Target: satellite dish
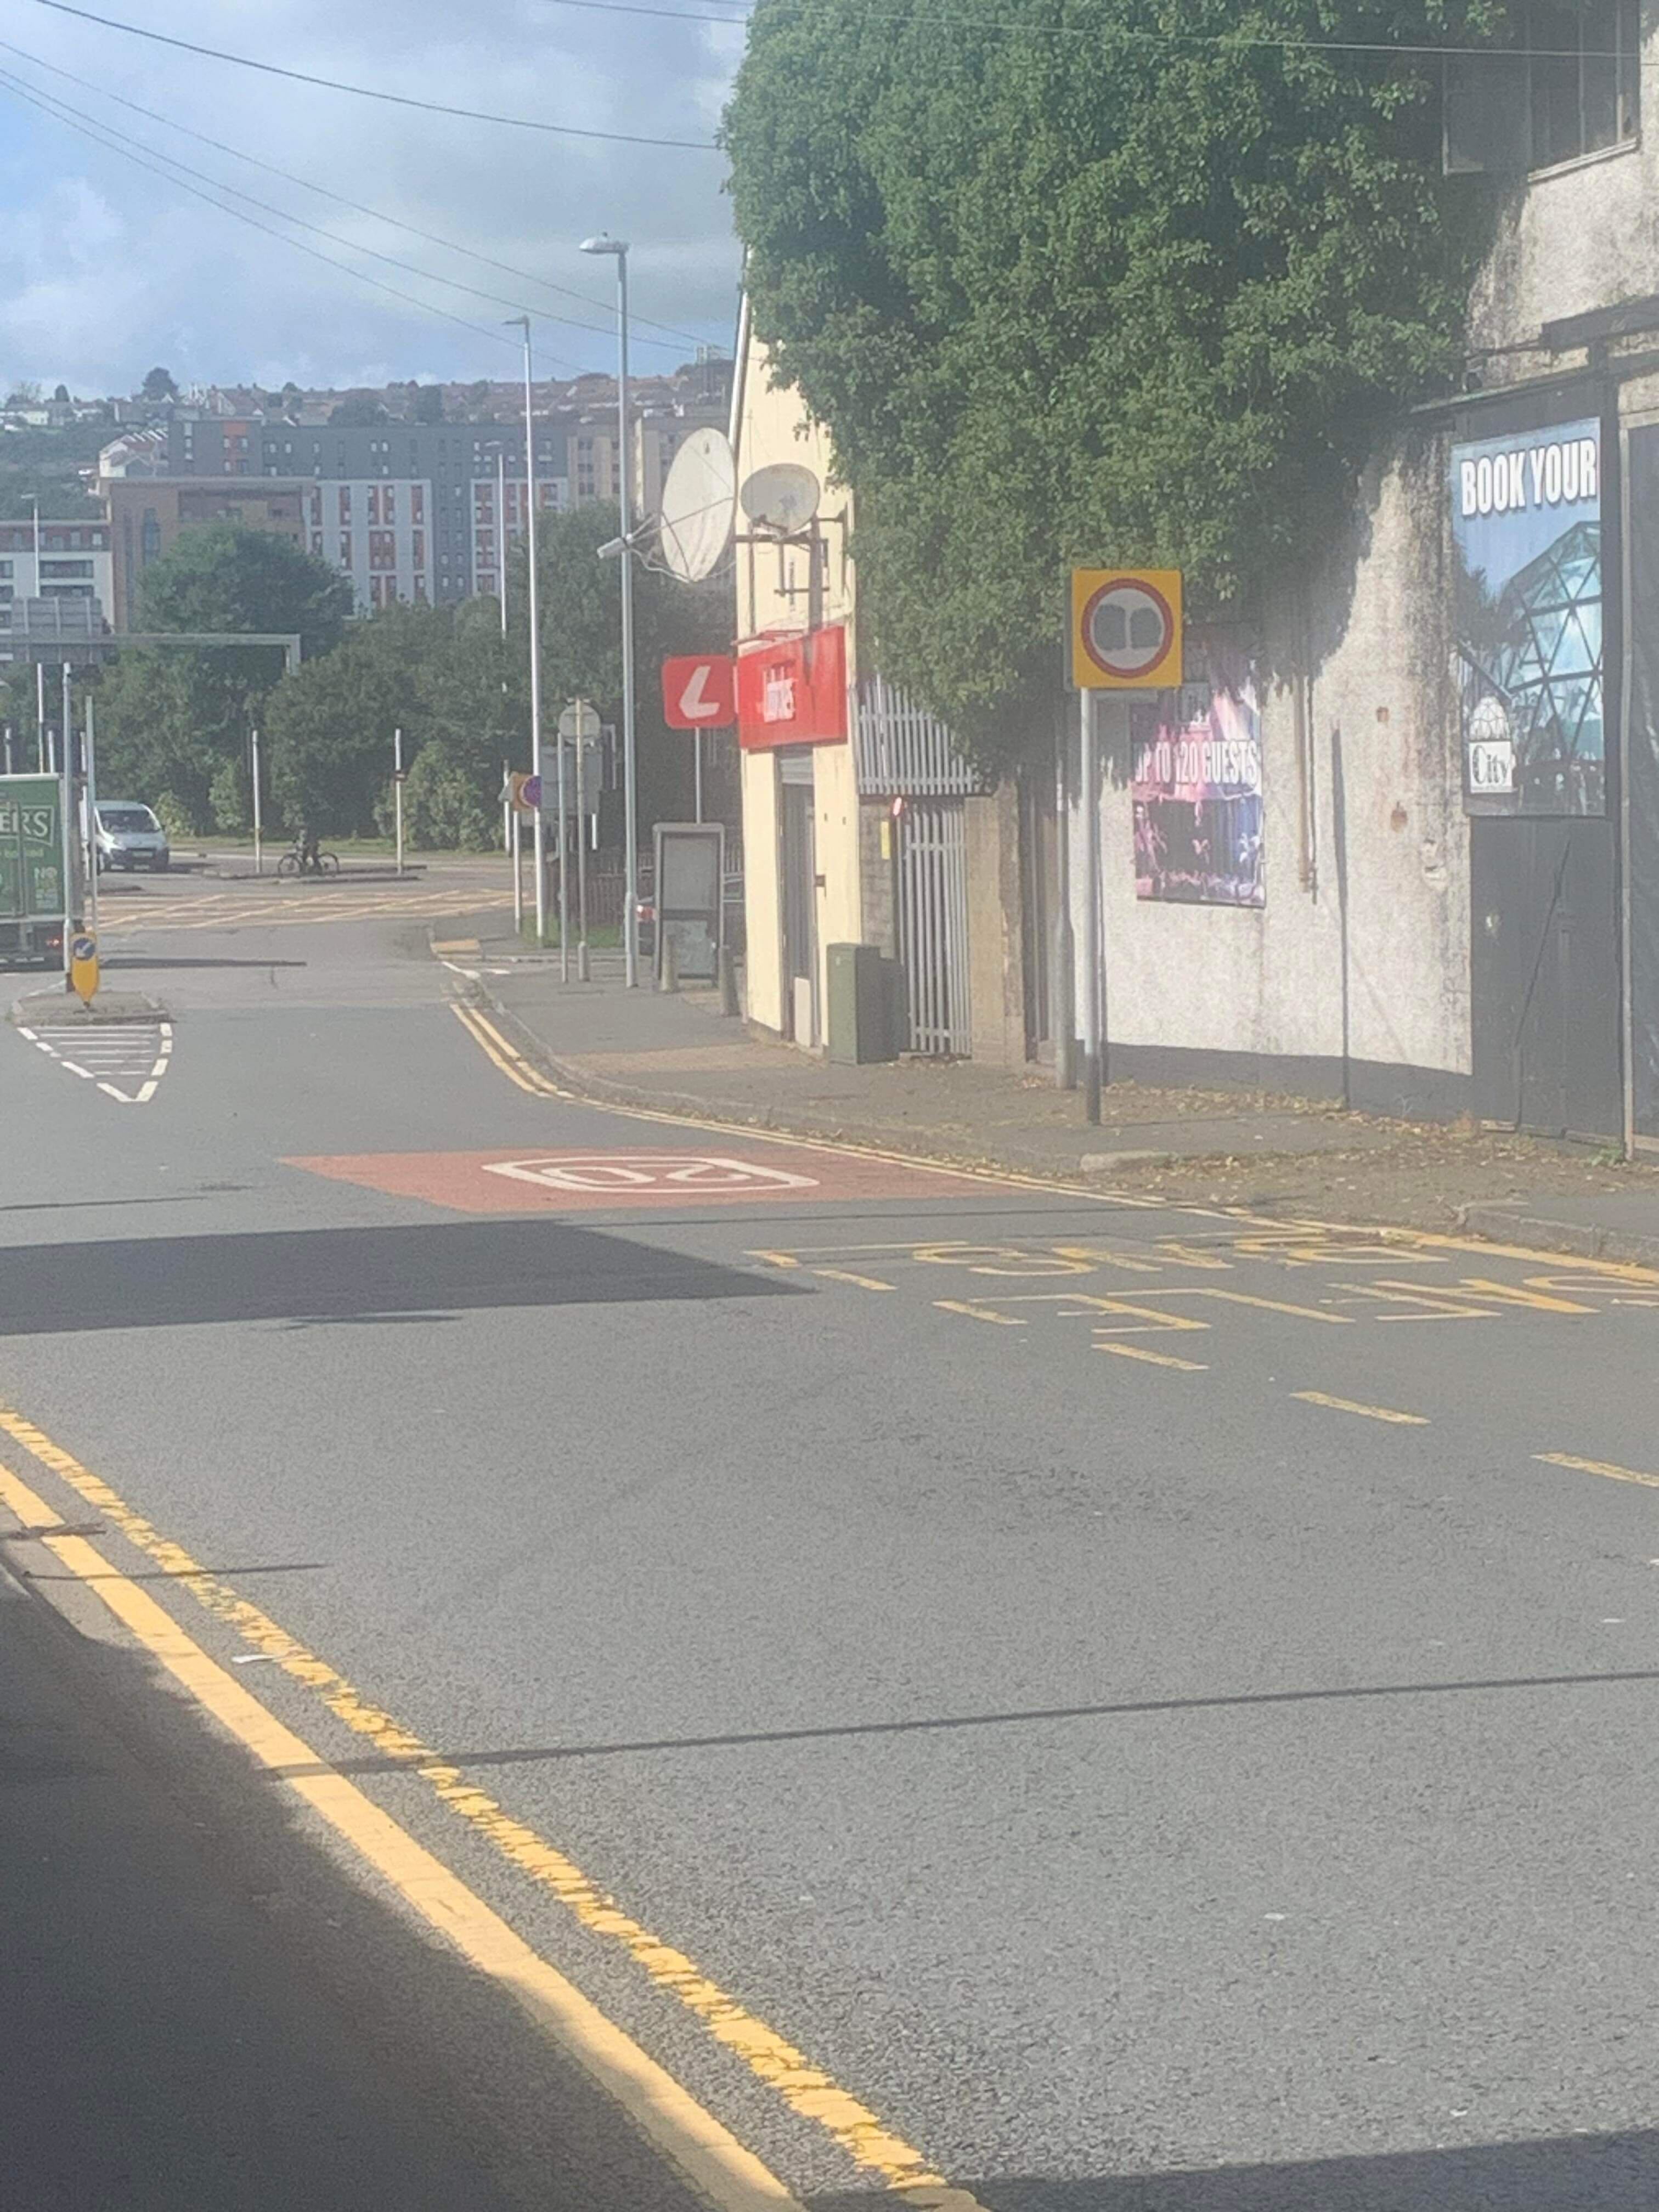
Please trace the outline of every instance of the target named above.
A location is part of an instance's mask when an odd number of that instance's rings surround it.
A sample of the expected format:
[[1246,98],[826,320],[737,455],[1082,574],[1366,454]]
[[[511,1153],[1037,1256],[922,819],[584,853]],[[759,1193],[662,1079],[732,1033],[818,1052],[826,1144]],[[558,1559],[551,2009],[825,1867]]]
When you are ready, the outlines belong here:
[[663,490],[659,523],[661,556],[670,572],[684,582],[695,583],[708,576],[726,552],[734,526],[735,465],[730,443],[720,430],[705,426],[692,432],[674,456]]
[[744,514],[754,524],[793,535],[809,524],[816,514],[821,494],[820,481],[812,470],[798,463],[776,463],[752,472],[743,483],[739,496]]

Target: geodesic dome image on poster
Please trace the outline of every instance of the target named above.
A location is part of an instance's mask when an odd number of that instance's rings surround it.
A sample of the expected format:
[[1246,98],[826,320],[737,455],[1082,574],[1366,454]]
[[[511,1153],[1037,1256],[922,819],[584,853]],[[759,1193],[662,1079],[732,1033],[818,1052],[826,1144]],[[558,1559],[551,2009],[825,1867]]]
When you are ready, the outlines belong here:
[[1597,427],[1590,422],[1454,449],[1452,475],[1456,570],[1455,650],[1468,795],[1475,808],[1536,814],[1595,815],[1605,810],[1602,589]]

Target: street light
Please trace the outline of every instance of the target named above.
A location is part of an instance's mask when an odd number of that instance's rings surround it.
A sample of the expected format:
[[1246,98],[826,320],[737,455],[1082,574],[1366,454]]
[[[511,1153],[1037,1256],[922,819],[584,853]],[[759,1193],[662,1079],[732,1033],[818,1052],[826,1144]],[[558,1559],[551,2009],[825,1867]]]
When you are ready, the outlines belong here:
[[[521,327],[524,334],[525,421],[526,454],[527,538],[527,612],[529,635],[532,773],[538,781],[542,773],[542,731],[537,564],[535,481],[532,380],[531,318],[527,314],[503,319],[511,326]],[[535,884],[535,914],[538,946],[544,945],[546,918],[544,818],[539,803],[533,812],[533,843]]]
[[[633,567],[626,551],[621,563],[623,744],[625,916],[624,934],[626,984],[631,989],[638,985],[638,908],[635,679],[633,641]],[[628,242],[602,234],[583,240],[580,250],[590,255],[615,257],[617,270],[619,363],[618,371],[619,507],[623,542],[628,544],[633,526],[632,474],[629,416],[629,379]]]

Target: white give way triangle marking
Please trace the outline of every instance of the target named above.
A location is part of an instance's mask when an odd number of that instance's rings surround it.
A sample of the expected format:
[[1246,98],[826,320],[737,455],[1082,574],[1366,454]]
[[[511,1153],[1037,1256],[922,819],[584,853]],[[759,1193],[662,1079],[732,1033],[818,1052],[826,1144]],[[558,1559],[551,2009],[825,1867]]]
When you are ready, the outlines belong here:
[[679,705],[681,713],[690,721],[713,720],[720,717],[724,711],[720,700],[708,696],[707,688],[713,672],[707,662],[697,665],[682,691]]
[[63,1066],[69,1073],[94,1083],[98,1090],[118,1103],[142,1105],[150,1102],[169,1066],[173,1045],[173,1024],[165,1021],[158,1023],[87,1024],[47,1024],[37,1029],[17,1024],[17,1034]]

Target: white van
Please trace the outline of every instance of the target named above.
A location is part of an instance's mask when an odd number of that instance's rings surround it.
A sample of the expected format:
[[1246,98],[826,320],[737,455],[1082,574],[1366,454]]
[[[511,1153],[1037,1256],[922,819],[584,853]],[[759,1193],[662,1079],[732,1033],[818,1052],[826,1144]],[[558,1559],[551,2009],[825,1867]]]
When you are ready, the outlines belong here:
[[99,870],[145,868],[165,871],[170,865],[170,851],[167,835],[153,811],[143,803],[100,800],[96,805],[96,854]]

